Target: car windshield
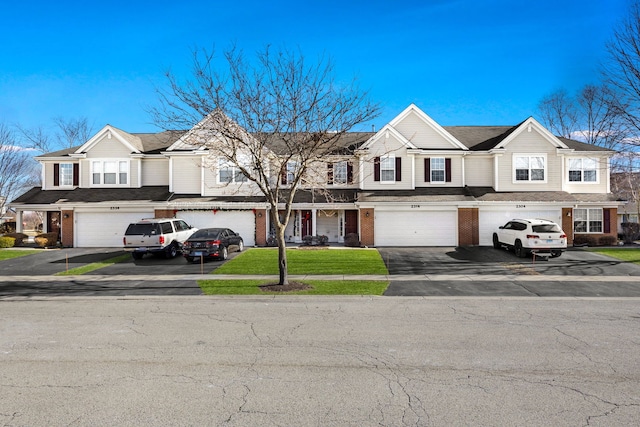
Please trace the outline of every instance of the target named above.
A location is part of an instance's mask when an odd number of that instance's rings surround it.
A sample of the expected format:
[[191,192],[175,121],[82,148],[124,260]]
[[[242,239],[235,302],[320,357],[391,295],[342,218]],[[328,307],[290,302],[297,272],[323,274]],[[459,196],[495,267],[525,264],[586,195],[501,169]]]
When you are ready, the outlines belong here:
[[533,232],[541,233],[542,232],[548,232],[561,233],[562,231],[558,225],[556,224],[542,224],[540,225],[533,225],[532,228]]
[[191,237],[191,239],[217,239],[219,235],[221,230],[217,229],[203,229],[196,231]]
[[130,224],[127,229],[125,233],[127,235],[147,235],[156,234],[158,231],[158,224],[146,223],[137,223],[133,224]]

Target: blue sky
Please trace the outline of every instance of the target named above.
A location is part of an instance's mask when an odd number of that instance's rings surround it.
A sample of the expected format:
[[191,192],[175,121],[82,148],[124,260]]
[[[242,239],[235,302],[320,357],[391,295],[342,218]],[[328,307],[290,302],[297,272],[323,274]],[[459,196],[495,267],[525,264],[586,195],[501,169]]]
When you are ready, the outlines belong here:
[[373,123],[378,129],[413,102],[441,125],[513,125],[533,115],[540,98],[561,87],[573,91],[598,80],[598,63],[605,59],[605,42],[611,37],[612,27],[625,15],[627,0],[541,0],[534,2],[507,0],[462,1],[436,0],[394,2],[390,1],[250,1],[136,0],[99,2],[34,0],[27,2],[3,2],[0,37],[0,123],[50,127],[54,117],[72,118],[87,117],[97,131],[107,123],[130,132],[158,132],[145,109],[158,103],[154,87],[165,83],[163,72],[169,67],[179,75],[188,76],[191,50],[195,47],[224,49],[234,42],[249,54],[269,44],[299,49],[309,60],[328,54],[335,61],[337,74],[346,81],[355,76],[383,108],[381,116]]

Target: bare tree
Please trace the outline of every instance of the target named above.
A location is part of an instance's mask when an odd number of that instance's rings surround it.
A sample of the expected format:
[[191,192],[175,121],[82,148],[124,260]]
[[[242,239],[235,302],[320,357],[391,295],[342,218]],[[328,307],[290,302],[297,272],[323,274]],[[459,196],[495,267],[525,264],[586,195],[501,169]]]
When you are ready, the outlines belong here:
[[53,121],[56,127],[56,131],[52,132],[41,126],[33,128],[26,128],[18,124],[14,125],[28,146],[44,153],[62,149],[75,147],[83,144],[92,136],[94,131],[92,126],[86,117],[74,118],[69,119],[60,117],[55,117]]
[[545,124],[554,134],[568,138],[577,130],[577,117],[578,113],[576,107],[574,99],[571,98],[566,90],[560,89],[548,95],[541,100],[538,105],[538,109],[541,115],[541,119]]
[[37,183],[38,177],[36,165],[29,151],[19,144],[18,140],[13,132],[4,124],[0,122],[0,197],[0,212],[4,211],[5,204],[10,201],[21,192],[27,188]]
[[377,116],[380,107],[371,101],[366,91],[361,91],[355,81],[341,83],[336,80],[332,61],[322,58],[316,63],[309,63],[302,54],[284,49],[275,52],[267,46],[256,55],[255,62],[249,62],[243,52],[234,47],[224,52],[220,62],[212,51],[198,50],[193,52],[192,79],[183,83],[170,71],[166,73],[169,85],[167,89],[158,89],[162,107],[150,110],[155,122],[166,129],[178,127],[191,127],[200,122],[199,136],[193,143],[206,145],[215,164],[216,157],[233,165],[266,199],[270,207],[269,217],[274,228],[279,252],[279,285],[288,285],[288,279],[285,234],[296,192],[307,185],[311,172],[321,164],[326,164],[327,157],[341,150],[340,140],[347,132]]
[[627,120],[636,131],[640,131],[640,0],[634,0],[630,5],[626,16],[614,30],[612,38],[606,45],[608,59],[603,65],[603,75],[606,83],[615,88],[623,95],[628,105],[625,111]]

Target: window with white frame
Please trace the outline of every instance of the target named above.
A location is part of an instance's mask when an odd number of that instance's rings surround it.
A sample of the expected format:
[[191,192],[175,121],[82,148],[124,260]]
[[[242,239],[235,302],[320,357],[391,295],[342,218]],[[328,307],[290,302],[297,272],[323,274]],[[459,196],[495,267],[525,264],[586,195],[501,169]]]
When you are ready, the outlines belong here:
[[431,182],[445,182],[445,158],[430,158],[430,164]]
[[219,183],[238,183],[247,182],[248,178],[244,175],[238,166],[229,161],[225,159],[219,159],[219,173],[218,175]]
[[129,181],[128,179],[129,173],[129,162],[125,160],[96,160],[91,162],[92,185],[127,185]]
[[590,158],[580,158],[576,159],[569,159],[569,173],[568,177],[570,182],[597,182],[597,160]]
[[286,175],[283,179],[283,184],[291,184],[294,182],[297,172],[298,174],[298,169],[299,165],[298,162],[294,161],[288,161],[286,167]]
[[59,184],[62,186],[73,186],[73,163],[59,163]]
[[600,208],[575,208],[573,211],[574,232],[578,233],[603,233],[603,210]]
[[396,163],[394,156],[380,157],[380,182],[395,182],[396,175],[395,168]]
[[333,184],[344,184],[348,182],[348,166],[347,161],[342,161],[333,163]]
[[545,181],[546,177],[545,169],[546,159],[544,155],[518,155],[514,157],[514,174],[516,182],[541,182]]

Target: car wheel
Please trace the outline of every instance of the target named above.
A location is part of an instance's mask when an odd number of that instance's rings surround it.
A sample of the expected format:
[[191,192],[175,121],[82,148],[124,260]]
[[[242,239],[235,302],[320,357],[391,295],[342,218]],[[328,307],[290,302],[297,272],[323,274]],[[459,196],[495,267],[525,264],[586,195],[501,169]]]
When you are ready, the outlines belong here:
[[177,254],[177,248],[175,244],[172,244],[168,247],[167,248],[165,253],[165,257],[168,259],[174,258]]
[[501,247],[497,234],[493,234],[493,247],[496,249],[500,249]]
[[185,256],[186,261],[190,263],[192,263],[194,261],[194,257],[187,256],[186,258]]
[[240,240],[238,246],[238,252],[242,252],[244,248],[243,242],[244,241]]
[[552,251],[551,253],[551,257],[555,258],[556,257],[560,257],[562,255],[562,251]]
[[220,251],[219,257],[218,258],[222,260],[226,260],[228,256],[228,251],[227,247],[223,247]]
[[135,260],[139,260],[143,257],[143,253],[136,252],[132,252],[132,258]]
[[514,252],[516,256],[522,258],[526,257],[527,252],[526,251],[522,246],[522,244],[520,240],[516,240],[514,247]]

